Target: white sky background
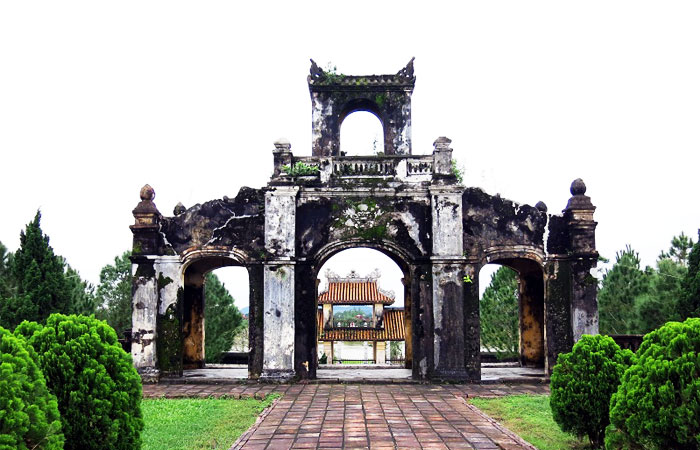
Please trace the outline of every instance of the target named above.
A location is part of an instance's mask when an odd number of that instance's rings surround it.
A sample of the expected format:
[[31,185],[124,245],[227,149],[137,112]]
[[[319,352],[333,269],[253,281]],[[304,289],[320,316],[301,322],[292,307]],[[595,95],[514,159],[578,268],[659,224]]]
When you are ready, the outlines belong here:
[[[609,259],[628,242],[639,252],[644,264],[653,264],[659,252],[681,231],[695,238],[700,224],[698,173],[700,127],[700,3],[695,1],[463,2],[458,6],[437,2],[305,2],[279,2],[109,2],[91,1],[0,2],[0,240],[13,251],[19,246],[19,233],[41,207],[43,228],[54,247],[84,277],[97,283],[100,269],[132,245],[129,227],[142,185],[153,185],[159,210],[169,216],[178,200],[188,206],[226,195],[234,197],[241,186],[262,187],[271,176],[273,140],[286,136],[296,155],[311,155],[311,110],[306,78],[311,57],[324,67],[331,61],[344,74],[396,73],[415,55],[416,86],[413,97],[413,153],[428,155],[437,136],[450,136],[455,158],[466,168],[465,183],[522,203],[545,202],[553,214],[565,208],[572,179],[583,178],[596,209],[598,250]],[[361,260],[360,272],[377,266]]]

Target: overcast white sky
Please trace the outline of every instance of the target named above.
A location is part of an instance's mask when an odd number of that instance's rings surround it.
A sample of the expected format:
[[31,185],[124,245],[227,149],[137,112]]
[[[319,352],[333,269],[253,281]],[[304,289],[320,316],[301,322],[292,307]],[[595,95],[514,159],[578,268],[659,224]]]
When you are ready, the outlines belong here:
[[693,1],[562,1],[434,2],[161,2],[139,1],[110,2],[90,1],[0,2],[0,240],[13,251],[19,244],[19,232],[41,208],[44,228],[55,250],[86,278],[97,283],[100,268],[130,246],[132,214],[141,186],[152,184],[160,211],[169,216],[178,200],[189,206],[225,195],[234,196],[241,186],[262,187],[271,175],[273,140],[288,137],[296,155],[311,155],[310,99],[306,82],[310,58],[348,74],[395,73],[415,55],[416,86],[413,97],[413,153],[429,154],[437,136],[450,136],[455,157],[466,167],[465,182],[522,203],[545,202],[554,213],[566,206],[571,180],[581,176],[597,209],[597,241],[600,254],[612,258],[627,242],[640,252],[644,264],[651,264],[679,231],[696,237],[700,222],[698,171],[700,128],[700,3]]

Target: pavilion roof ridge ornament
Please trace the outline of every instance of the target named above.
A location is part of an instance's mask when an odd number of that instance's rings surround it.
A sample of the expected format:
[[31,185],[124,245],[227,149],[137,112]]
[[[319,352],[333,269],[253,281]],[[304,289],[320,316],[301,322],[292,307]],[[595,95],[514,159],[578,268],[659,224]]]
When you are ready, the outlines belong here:
[[335,68],[323,70],[313,59],[310,59],[311,64],[310,73],[307,79],[310,87],[346,87],[351,88],[355,87],[364,88],[375,86],[384,88],[387,87],[414,87],[416,78],[414,74],[414,64],[415,56],[404,67],[395,74],[367,75],[347,75],[335,72]]
[[330,268],[325,270],[325,275],[329,283],[358,282],[376,282],[381,276],[381,271],[377,268],[365,276],[361,276],[355,269],[351,269],[347,276],[344,277],[339,275],[333,271]]

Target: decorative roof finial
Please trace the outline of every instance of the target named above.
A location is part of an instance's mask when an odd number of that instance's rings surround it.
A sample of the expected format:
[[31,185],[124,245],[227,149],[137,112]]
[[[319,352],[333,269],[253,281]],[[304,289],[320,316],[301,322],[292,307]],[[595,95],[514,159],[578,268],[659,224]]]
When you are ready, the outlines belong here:
[[153,188],[149,185],[147,184],[141,188],[140,193],[140,199],[143,201],[152,201],[155,197],[155,192]]
[[185,206],[180,202],[178,202],[176,206],[174,208],[173,212],[175,216],[178,216],[184,213],[186,210]]
[[578,195],[584,195],[587,189],[585,184],[581,178],[578,178],[572,182],[570,189],[571,194],[575,196]]

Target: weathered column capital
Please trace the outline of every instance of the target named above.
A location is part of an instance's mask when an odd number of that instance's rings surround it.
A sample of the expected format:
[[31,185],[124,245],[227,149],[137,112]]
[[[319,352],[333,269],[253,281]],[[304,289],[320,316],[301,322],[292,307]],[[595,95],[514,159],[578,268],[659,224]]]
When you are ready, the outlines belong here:
[[135,221],[134,225],[130,226],[130,227],[135,234],[138,230],[158,228],[159,224],[160,214],[153,200],[155,197],[155,191],[150,185],[146,184],[140,191],[140,198],[141,200],[136,207],[132,211]]
[[282,171],[282,167],[286,165],[291,167],[293,158],[293,155],[291,151],[291,144],[286,138],[281,138],[274,142],[273,157],[273,178],[279,177]]
[[450,147],[451,140],[446,137],[440,137],[434,141],[433,162],[433,174],[434,178],[455,177],[452,171],[452,154],[453,150]]
[[585,195],[586,189],[585,183],[580,178],[573,181],[570,190],[572,196],[563,212],[569,230],[570,242],[570,250],[577,255],[590,255],[590,257],[597,259],[597,253],[595,247],[595,229],[597,224],[594,220],[594,212],[596,208],[592,203],[590,197]]
[[161,253],[162,245],[162,238],[159,232],[161,215],[153,201],[155,197],[155,191],[150,185],[146,184],[140,191],[140,198],[141,200],[132,212],[135,219],[134,225],[129,226],[134,236],[132,249],[134,255],[145,254],[149,254],[153,255]]

